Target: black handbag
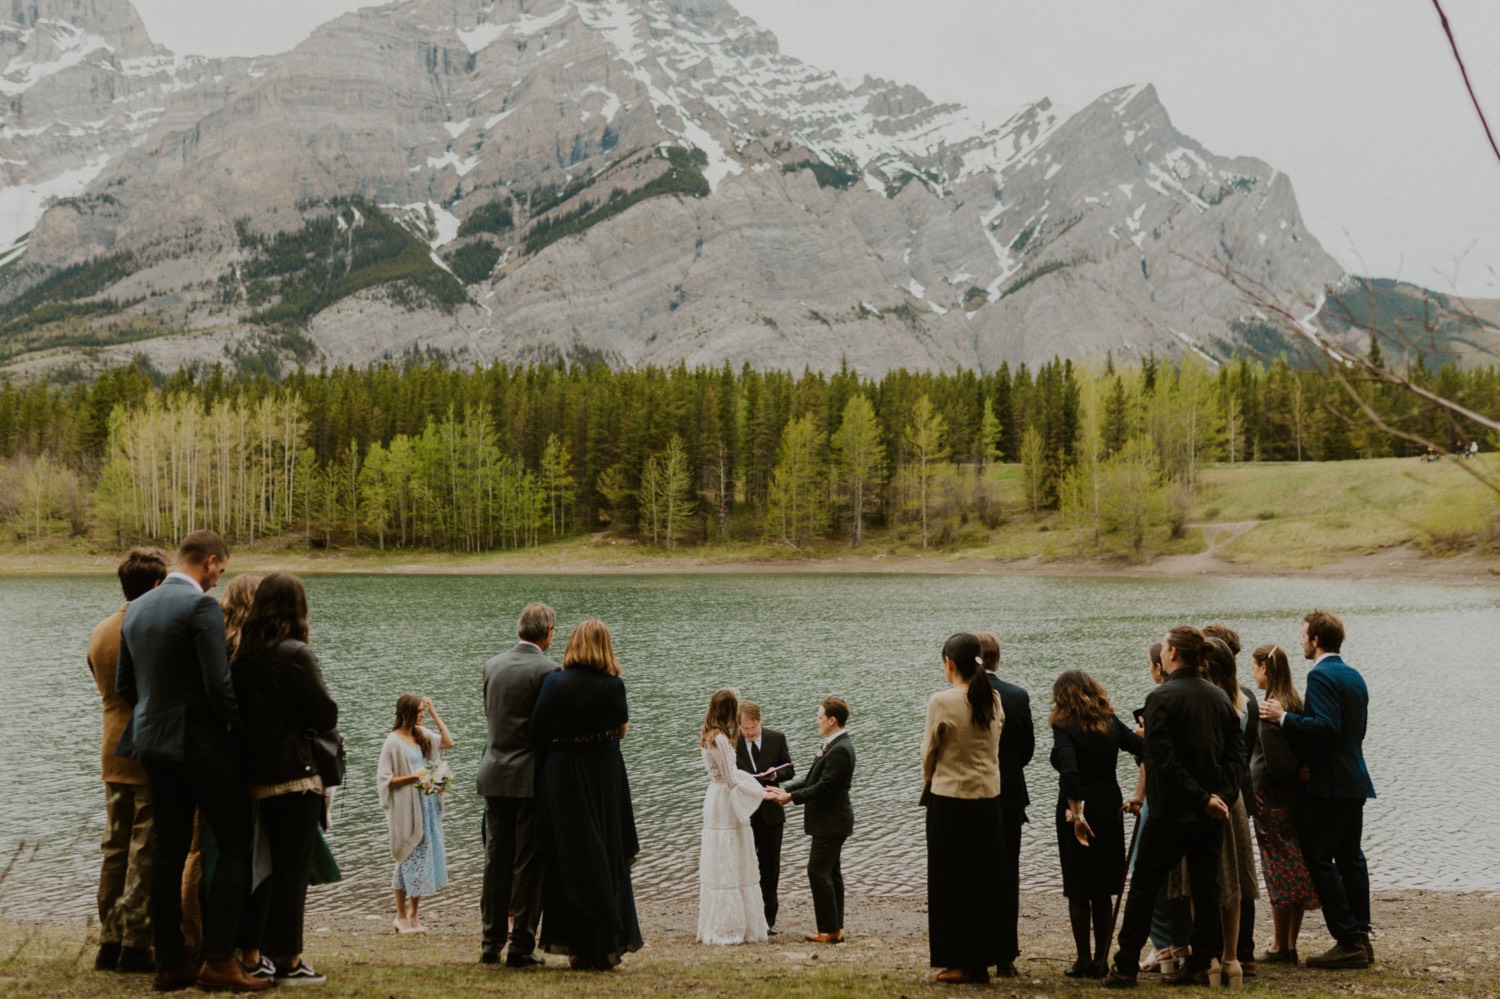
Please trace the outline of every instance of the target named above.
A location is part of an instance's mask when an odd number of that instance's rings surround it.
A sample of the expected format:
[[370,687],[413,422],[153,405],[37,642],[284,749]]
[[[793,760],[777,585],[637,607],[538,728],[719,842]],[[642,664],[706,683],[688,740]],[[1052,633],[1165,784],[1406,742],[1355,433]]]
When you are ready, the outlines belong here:
[[325,788],[341,785],[344,781],[346,769],[344,741],[340,732],[335,728],[320,732],[309,730],[307,736],[313,761]]

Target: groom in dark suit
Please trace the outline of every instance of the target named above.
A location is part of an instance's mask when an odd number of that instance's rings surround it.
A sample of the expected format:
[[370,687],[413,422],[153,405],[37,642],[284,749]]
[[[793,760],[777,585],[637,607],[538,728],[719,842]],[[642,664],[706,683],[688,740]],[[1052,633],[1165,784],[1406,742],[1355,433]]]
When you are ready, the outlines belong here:
[[481,897],[482,936],[481,963],[497,963],[508,917],[513,917],[506,960],[507,967],[531,967],[545,963],[534,951],[541,907],[542,867],[534,837],[536,753],[528,737],[529,720],[544,679],[559,668],[545,653],[555,633],[555,611],[545,603],[532,603],[523,610],[517,624],[518,645],[486,662],[483,672],[483,694],[488,733],[486,749],[476,777],[477,792],[485,798],[485,859]]
[[[154,987],[159,991],[179,990],[195,984],[209,988],[258,991],[273,984],[270,979],[248,977],[233,955],[241,914],[249,893],[251,858],[251,811],[241,771],[240,716],[227,661],[224,622],[219,602],[208,594],[225,570],[229,556],[224,540],[212,530],[191,532],[181,542],[174,571],[158,586],[130,603],[124,616],[115,682],[118,693],[134,710],[118,748],[119,755],[140,760],[145,770],[155,817],[149,908],[157,971]],[[195,808],[214,835],[219,855],[204,919],[201,969],[190,965],[182,933],[181,880],[191,841]]]
[[1014,962],[1019,955],[1018,933],[1020,876],[1019,859],[1022,826],[1028,821],[1025,811],[1030,802],[1024,771],[1034,755],[1035,739],[1029,694],[1020,686],[1000,679],[997,674],[1001,653],[1000,643],[992,633],[981,632],[977,634],[983,663],[992,686],[1000,697],[1004,721],[998,752],[1001,781],[1001,816],[1004,833],[1001,868],[1003,893],[1000,903],[1001,927],[999,977],[1015,977],[1017,973]]
[[779,788],[767,788],[767,797],[781,805],[792,804],[805,805],[804,830],[812,838],[807,869],[813,900],[817,932],[806,936],[808,942],[839,943],[844,942],[844,883],[841,870],[841,850],[853,827],[853,814],[849,794],[855,763],[853,743],[845,730],[849,712],[848,703],[837,697],[830,696],[823,699],[817,713],[817,723],[824,738],[823,745],[804,780]]
[[[754,701],[741,701],[738,711],[739,737],[736,744],[737,768],[757,776],[764,787],[779,787],[781,782],[791,780],[795,775],[784,734],[761,726],[761,707]],[[778,890],[785,817],[783,805],[767,798],[751,816],[751,826],[755,844],[764,907],[769,933],[776,934],[775,923],[779,909]]]
[[1329,951],[1306,960],[1308,967],[1331,969],[1366,968],[1375,960],[1370,940],[1370,893],[1368,871],[1361,844],[1363,803],[1376,795],[1361,751],[1368,715],[1368,689],[1360,673],[1343,661],[1340,654],[1345,629],[1337,616],[1320,609],[1305,615],[1302,631],[1304,658],[1315,661],[1307,681],[1305,714],[1290,714],[1272,697],[1261,706],[1261,718],[1281,726],[1308,766],[1309,775],[1298,801],[1302,853],[1319,895],[1327,927],[1336,942]]

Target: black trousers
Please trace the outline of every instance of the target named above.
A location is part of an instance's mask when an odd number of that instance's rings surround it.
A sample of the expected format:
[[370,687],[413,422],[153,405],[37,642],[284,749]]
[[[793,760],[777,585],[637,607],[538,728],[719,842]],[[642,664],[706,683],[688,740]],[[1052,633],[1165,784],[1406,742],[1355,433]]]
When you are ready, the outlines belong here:
[[819,933],[831,933],[841,931],[844,926],[844,882],[841,870],[841,851],[847,836],[812,836],[807,871],[813,902],[816,926]]
[[274,796],[259,802],[260,823],[269,846],[272,869],[270,875],[252,892],[242,925],[241,946],[259,949],[278,960],[302,953],[305,905],[310,876],[311,861],[324,802],[322,793],[305,792]]
[[1368,933],[1370,926],[1370,891],[1367,865],[1361,846],[1364,799],[1324,798],[1304,794],[1299,797],[1298,818],[1302,850],[1309,873],[1317,889],[1327,927],[1331,935],[1341,944],[1352,945],[1359,935]]
[[1003,832],[1001,847],[1001,892],[999,900],[1000,931],[999,948],[1001,963],[1013,962],[1020,955],[1018,939],[1021,835],[1026,818],[1023,808],[1006,808],[1003,792],[1001,798],[1001,817]]
[[219,856],[204,912],[202,959],[221,960],[232,956],[249,890],[251,858],[251,816],[238,761],[230,751],[201,755],[183,762],[152,762],[144,764],[156,816],[152,860],[150,914],[157,969],[165,971],[181,969],[188,961],[182,934],[181,884],[185,861],[191,845],[194,809],[198,809],[214,836]]
[[509,931],[509,952],[517,956],[534,952],[541,912],[542,860],[535,842],[536,805],[533,797],[486,797],[485,830],[485,861],[481,894],[482,951],[496,954],[507,937],[507,919],[514,915],[514,928]]
[[1219,906],[1218,866],[1223,834],[1223,823],[1202,819],[1183,823],[1159,820],[1155,814],[1149,814],[1140,837],[1139,851],[1125,906],[1114,966],[1129,975],[1138,971],[1140,953],[1147,939],[1158,894],[1170,873],[1185,856],[1187,861],[1193,899],[1194,919],[1191,941],[1192,953],[1186,964],[1194,970],[1207,968],[1213,956],[1221,953],[1223,945]]
[[779,910],[778,892],[784,829],[784,823],[772,824],[759,823],[753,816],[751,823],[757,859],[760,885],[768,927],[774,927]]

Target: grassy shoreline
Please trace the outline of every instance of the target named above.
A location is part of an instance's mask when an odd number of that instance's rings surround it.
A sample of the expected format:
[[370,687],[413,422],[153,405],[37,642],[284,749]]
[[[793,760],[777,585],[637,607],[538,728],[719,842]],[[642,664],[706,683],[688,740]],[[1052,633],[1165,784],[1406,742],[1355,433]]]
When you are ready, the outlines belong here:
[[[722,948],[700,946],[693,939],[697,904],[643,899],[639,905],[647,946],[610,975],[572,973],[554,956],[541,971],[519,972],[477,964],[478,926],[473,908],[434,911],[426,938],[394,937],[386,917],[317,907],[308,914],[307,958],[330,977],[324,996],[581,996],[638,999],[656,995],[818,997],[834,995],[932,997],[973,991],[1006,996],[1092,996],[1101,994],[1095,983],[1069,981],[1061,972],[1073,958],[1063,899],[1055,895],[1023,895],[1021,976],[980,990],[937,986],[930,982],[924,898],[850,898],[848,944],[836,947],[808,945],[800,938],[812,915],[799,885],[788,881],[781,935],[764,944]],[[1259,976],[1246,982],[1249,992],[1317,998],[1337,996],[1476,996],[1500,994],[1500,897],[1493,893],[1414,891],[1378,892],[1374,900],[1378,964],[1368,971],[1335,973],[1262,966]],[[86,925],[0,921],[0,994],[55,997],[132,996],[149,992],[149,978],[92,972],[93,939]],[[1305,955],[1327,944],[1320,920],[1309,916],[1300,945]],[[1143,975],[1139,996],[1176,995]],[[1263,899],[1259,910],[1258,940],[1270,931]]]
[[[1326,463],[1217,465],[1202,470],[1182,538],[1153,537],[1138,556],[1095,544],[1091,534],[1047,510],[1035,516],[1022,510],[1017,477],[1009,467],[996,472],[1007,514],[1003,524],[987,530],[971,522],[948,547],[923,549],[907,526],[872,532],[859,550],[831,540],[798,551],[761,541],[689,545],[667,552],[618,534],[575,536],[527,550],[475,553],[357,548],[309,549],[304,540],[282,538],[234,548],[234,571],[284,570],[302,573],[564,574],[903,573],[1128,576],[1315,576],[1345,578],[1409,577],[1470,582],[1500,582],[1500,498],[1467,472],[1500,472],[1498,457],[1485,454],[1467,469],[1450,462],[1427,464],[1410,458]],[[69,545],[51,541],[44,550],[0,549],[0,575],[112,573],[118,554],[82,540]]]

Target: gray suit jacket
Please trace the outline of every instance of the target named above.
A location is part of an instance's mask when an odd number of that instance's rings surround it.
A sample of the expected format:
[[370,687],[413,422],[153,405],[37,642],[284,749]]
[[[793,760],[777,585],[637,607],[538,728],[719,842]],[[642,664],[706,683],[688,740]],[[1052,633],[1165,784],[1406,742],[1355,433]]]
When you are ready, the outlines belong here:
[[133,708],[132,718],[118,746],[118,754],[146,761],[177,762],[234,750],[232,732],[240,726],[240,716],[226,656],[224,622],[219,602],[181,578],[171,578],[129,604],[123,623],[115,688]]
[[530,644],[524,642],[486,662],[483,673],[483,692],[488,733],[488,743],[476,779],[477,793],[487,797],[534,797],[536,753],[529,743],[528,730],[532,712],[544,679],[559,668],[556,663]]

